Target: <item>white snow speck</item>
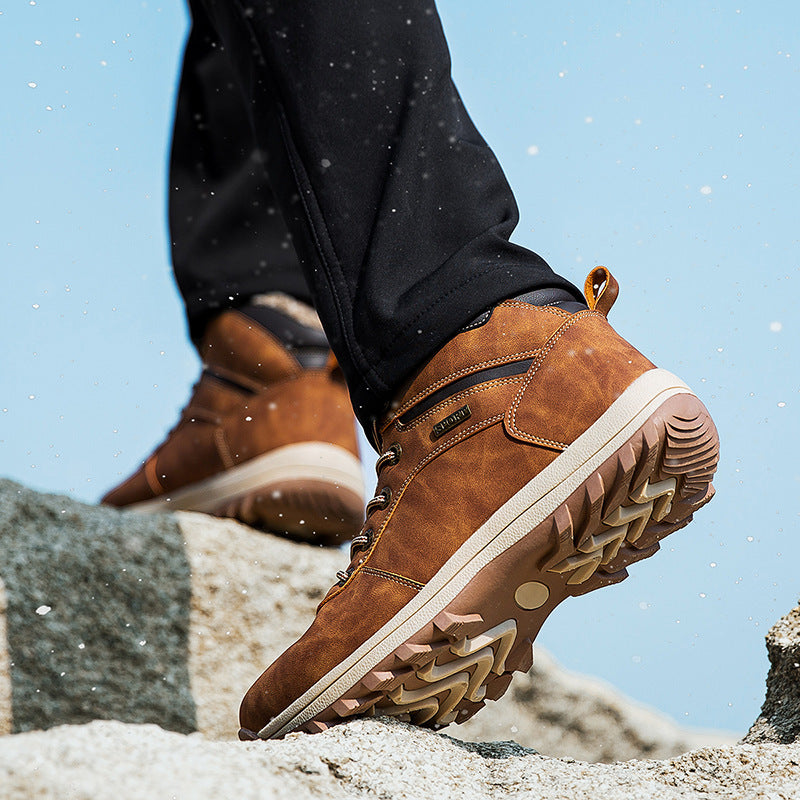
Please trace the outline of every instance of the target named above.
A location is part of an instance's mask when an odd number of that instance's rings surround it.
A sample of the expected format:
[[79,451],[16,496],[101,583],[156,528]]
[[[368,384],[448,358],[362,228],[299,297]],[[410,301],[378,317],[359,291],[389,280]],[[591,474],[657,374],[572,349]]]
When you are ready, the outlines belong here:
[[703,195],[707,196],[711,194],[712,190],[711,186],[707,185],[705,185],[700,188],[700,193]]
[[782,401],[780,402],[778,402],[777,405],[780,408],[784,408],[786,405],[786,403]]
[[328,158],[323,158],[320,163],[323,168],[327,168],[331,166],[331,162]]
[[534,156],[539,154],[539,147],[536,145],[532,145],[527,148],[527,151],[528,155]]
[[783,327],[782,323],[779,321],[772,321],[769,326],[770,331],[776,333],[780,332]]
[[48,605],[41,605],[36,609],[35,613],[38,615],[43,616],[50,612],[53,608]]
[[27,86],[31,88],[35,88],[37,87],[37,83],[33,82],[28,82]]

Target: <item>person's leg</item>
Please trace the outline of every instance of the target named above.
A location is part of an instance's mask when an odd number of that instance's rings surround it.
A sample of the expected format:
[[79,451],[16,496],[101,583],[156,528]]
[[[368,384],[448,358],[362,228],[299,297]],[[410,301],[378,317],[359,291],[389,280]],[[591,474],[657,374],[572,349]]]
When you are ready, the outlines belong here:
[[512,194],[491,152],[469,120],[451,81],[446,44],[432,2],[265,2],[247,9],[236,0],[205,0],[215,26],[237,64],[241,81],[251,95],[256,134],[326,331],[343,366],[356,410],[378,449],[379,493],[367,504],[366,522],[352,543],[350,564],[323,600],[309,630],[267,669],[248,691],[239,710],[243,738],[280,736],[294,729],[317,731],[356,713],[390,714],[437,727],[467,718],[507,689],[513,672],[530,667],[532,641],[551,610],[564,599],[624,579],[628,565],[657,551],[659,539],[683,526],[711,497],[718,450],[715,427],[699,400],[678,378],[655,366],[614,332],[605,318],[617,295],[616,281],[602,267],[590,274],[584,299],[537,256],[508,242],[517,214]]
[[207,323],[225,309],[243,306],[251,296],[266,292],[281,292],[311,305],[310,293],[287,229],[264,170],[262,154],[256,144],[241,85],[226,50],[206,18],[201,4],[192,3],[192,26],[185,48],[174,121],[169,174],[169,222],[175,278],[185,303],[191,336],[198,343]]
[[468,321],[500,300],[531,289],[557,287],[579,299],[577,291],[535,254],[508,241],[519,217],[514,198],[494,155],[472,123],[451,80],[449,53],[433,2],[410,0],[389,5],[358,2],[344,4],[313,0],[301,4],[269,2],[248,6],[229,0],[205,0],[210,18],[235,62],[251,104],[258,142],[266,153],[266,167],[302,260],[316,307],[347,380],[356,414],[368,432],[400,385]]

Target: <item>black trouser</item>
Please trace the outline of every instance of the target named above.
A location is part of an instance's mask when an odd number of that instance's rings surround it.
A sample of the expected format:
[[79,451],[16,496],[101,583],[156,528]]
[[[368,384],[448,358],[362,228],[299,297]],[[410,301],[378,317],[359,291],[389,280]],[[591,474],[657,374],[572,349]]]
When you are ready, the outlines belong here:
[[172,150],[170,212],[175,270],[195,338],[210,315],[260,292],[283,291],[314,303],[347,380],[357,417],[368,429],[402,382],[474,316],[503,299],[537,288],[561,287],[581,297],[570,283],[555,274],[539,256],[507,240],[519,219],[516,203],[496,158],[470,120],[451,79],[448,48],[432,0],[346,0],[265,0],[248,7],[239,0],[191,0],[194,25],[186,50]]

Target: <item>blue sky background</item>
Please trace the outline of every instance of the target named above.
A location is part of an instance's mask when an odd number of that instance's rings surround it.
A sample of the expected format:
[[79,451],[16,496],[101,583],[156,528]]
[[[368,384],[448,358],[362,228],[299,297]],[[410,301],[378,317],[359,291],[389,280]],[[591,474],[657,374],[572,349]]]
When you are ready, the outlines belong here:
[[[798,297],[798,135],[800,131],[800,5],[792,1],[564,2],[441,0],[440,9],[451,46],[456,80],[478,127],[497,152],[517,195],[523,216],[515,237],[578,283],[597,262],[612,268],[622,288],[611,322],[656,363],[681,375],[707,401],[724,443],[715,499],[690,527],[667,540],[660,555],[636,566],[627,582],[562,605],[539,638],[567,667],[601,676],[634,697],[662,709],[683,723],[744,731],[760,709],[767,662],[762,638],[773,621],[794,606],[800,592],[800,523]],[[166,160],[176,79],[188,17],[180,0],[153,2],[69,0],[0,0],[0,284],[4,300],[0,323],[0,474],[34,487],[92,502],[136,465],[174,422],[198,371],[170,271],[165,206]]]

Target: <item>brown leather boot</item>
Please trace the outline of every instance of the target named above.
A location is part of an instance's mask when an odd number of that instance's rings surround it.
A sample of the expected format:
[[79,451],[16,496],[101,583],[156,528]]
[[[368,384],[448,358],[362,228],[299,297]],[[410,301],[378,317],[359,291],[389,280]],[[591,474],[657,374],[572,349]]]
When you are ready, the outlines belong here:
[[209,324],[200,347],[205,369],[177,426],[136,473],[104,497],[103,503],[144,511],[191,510],[231,517],[275,531],[329,545],[351,539],[363,522],[363,480],[358,454],[353,413],[341,373],[320,330],[322,348],[317,347],[315,365],[304,368],[298,351],[287,346],[277,325],[297,330],[297,323],[274,309],[267,311],[274,333],[239,311],[225,311]]
[[527,671],[532,664],[532,642],[548,614],[565,598],[624,580],[627,566],[656,552],[659,540],[690,522],[693,512],[710,500],[718,455],[717,431],[704,406],[678,377],[656,367],[614,332],[605,318],[617,294],[617,283],[603,267],[587,278],[588,309],[574,313],[513,300],[499,304],[485,323],[456,336],[424,367],[382,423],[380,434],[385,451],[377,463],[380,492],[367,506],[367,521],[353,543],[351,564],[324,599],[308,632],[263,673],[245,696],[240,710],[241,738],[279,737],[295,729],[315,732],[352,715],[384,714],[435,727],[464,721],[507,689],[514,671]]

